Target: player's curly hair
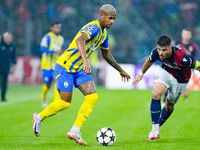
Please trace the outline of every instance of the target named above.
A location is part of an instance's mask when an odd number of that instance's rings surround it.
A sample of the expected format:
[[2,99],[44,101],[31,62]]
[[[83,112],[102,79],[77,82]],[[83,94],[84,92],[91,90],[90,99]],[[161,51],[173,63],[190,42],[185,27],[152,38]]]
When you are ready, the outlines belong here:
[[105,5],[101,6],[100,11],[100,13],[104,13],[108,14],[113,13],[111,14],[116,14],[117,11],[116,10],[112,5],[108,4],[103,4]]
[[164,46],[162,47],[166,46],[170,46],[171,44],[171,39],[167,36],[161,36],[157,42],[157,44],[160,46]]

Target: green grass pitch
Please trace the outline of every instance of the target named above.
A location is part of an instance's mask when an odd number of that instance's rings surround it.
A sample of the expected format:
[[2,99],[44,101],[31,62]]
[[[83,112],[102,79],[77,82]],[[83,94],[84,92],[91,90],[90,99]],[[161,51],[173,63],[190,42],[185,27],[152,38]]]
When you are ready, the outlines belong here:
[[[84,96],[76,89],[74,90],[73,95],[72,104],[70,108],[61,112],[56,115],[46,119],[43,123],[40,137],[35,136],[32,131],[32,119],[31,117],[34,112],[39,112],[43,110],[41,103],[41,85],[9,85],[7,96],[8,102],[0,102],[0,149],[8,150],[9,149],[45,149],[43,150],[50,149],[54,150],[57,149],[89,149],[93,150],[122,149],[122,150],[129,149],[147,150],[154,149],[164,149],[169,150],[174,149],[178,150],[189,149],[195,150],[200,149],[200,91],[191,91],[189,99],[187,102],[183,102],[183,98],[181,97],[175,107],[175,109],[172,115],[163,126],[160,132],[161,139],[153,141],[146,140],[151,128],[151,122],[149,108],[152,90],[108,90],[98,86],[97,91],[99,95],[99,100],[95,106],[91,115],[83,126],[81,130],[83,138],[88,142],[89,146],[84,146],[78,145],[73,141],[67,139],[66,135],[67,131],[71,128],[75,120],[79,108],[84,100]],[[96,132],[103,127],[110,127],[116,132],[117,138],[115,143],[111,146],[105,147],[98,144],[96,140]],[[53,87],[48,94],[49,102],[53,101]]]

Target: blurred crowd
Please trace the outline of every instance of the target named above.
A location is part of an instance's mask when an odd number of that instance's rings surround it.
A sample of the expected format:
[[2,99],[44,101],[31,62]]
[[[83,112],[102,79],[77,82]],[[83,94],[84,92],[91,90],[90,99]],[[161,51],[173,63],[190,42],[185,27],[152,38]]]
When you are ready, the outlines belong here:
[[164,34],[169,36],[174,40],[178,42],[181,37],[181,30],[186,27],[191,29],[193,33],[193,37],[192,41],[196,44],[197,48],[200,43],[200,18],[200,0],[164,0],[160,1],[154,0],[96,0],[38,0],[7,0],[0,3],[0,35],[7,31],[13,33],[14,41],[17,48],[17,55],[29,55],[40,56],[39,47],[42,36],[48,32],[51,23],[56,20],[60,21],[62,24],[62,30],[61,34],[64,36],[65,40],[64,48],[66,49],[70,42],[81,27],[90,21],[98,19],[99,9],[104,3],[109,3],[116,7],[117,11],[117,17],[114,24],[109,31],[110,37],[109,41],[111,49],[113,55],[119,63],[131,63],[138,64],[142,62],[142,58],[148,55],[152,48],[156,47],[156,42],[159,37]]

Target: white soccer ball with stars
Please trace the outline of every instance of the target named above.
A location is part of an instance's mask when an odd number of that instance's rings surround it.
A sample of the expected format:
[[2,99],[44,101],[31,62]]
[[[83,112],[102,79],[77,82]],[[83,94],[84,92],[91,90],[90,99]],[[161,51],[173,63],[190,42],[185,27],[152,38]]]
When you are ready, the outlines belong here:
[[110,128],[106,127],[102,128],[97,132],[97,134],[96,138],[99,144],[104,146],[108,146],[113,145],[116,140],[116,135],[115,131]]

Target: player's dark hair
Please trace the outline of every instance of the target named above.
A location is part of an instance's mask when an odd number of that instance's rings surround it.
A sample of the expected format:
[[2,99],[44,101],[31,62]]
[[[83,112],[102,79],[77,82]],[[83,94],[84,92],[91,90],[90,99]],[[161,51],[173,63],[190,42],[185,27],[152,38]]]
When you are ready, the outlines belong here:
[[190,32],[191,32],[193,31],[189,28],[187,27],[182,29]]
[[54,21],[51,25],[52,28],[55,24],[56,25],[60,24],[62,23],[58,21]]
[[170,46],[171,44],[171,39],[167,36],[161,36],[157,42],[158,45],[161,46]]

